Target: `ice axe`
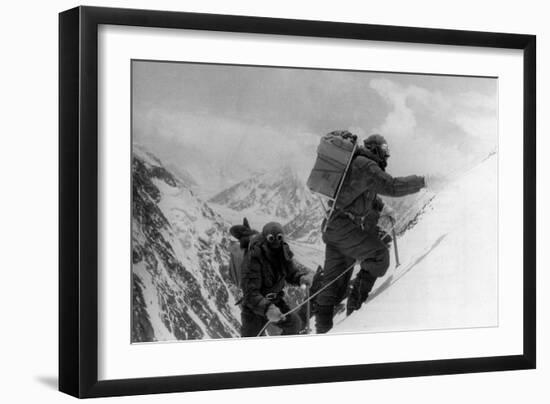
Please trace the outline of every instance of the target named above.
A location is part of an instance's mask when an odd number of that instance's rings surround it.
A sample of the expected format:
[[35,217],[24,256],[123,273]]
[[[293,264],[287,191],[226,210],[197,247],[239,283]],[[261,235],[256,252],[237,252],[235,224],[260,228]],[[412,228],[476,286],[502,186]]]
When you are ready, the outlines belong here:
[[311,313],[310,298],[310,287],[305,284],[301,284],[301,288],[305,290],[306,298],[306,322],[305,333],[308,334],[310,333],[310,317]]
[[397,239],[395,228],[395,220],[392,216],[388,216],[392,224],[392,234],[394,249],[396,264],[396,268],[400,265],[398,252]]

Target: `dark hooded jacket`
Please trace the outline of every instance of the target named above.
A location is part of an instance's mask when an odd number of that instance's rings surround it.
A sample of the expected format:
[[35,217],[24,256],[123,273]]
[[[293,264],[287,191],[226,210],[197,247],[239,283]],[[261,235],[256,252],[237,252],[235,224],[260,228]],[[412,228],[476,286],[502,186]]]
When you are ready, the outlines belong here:
[[294,285],[299,285],[300,279],[306,272],[298,269],[295,265],[292,259],[293,255],[287,243],[284,243],[281,249],[273,251],[267,246],[267,242],[261,234],[252,239],[243,263],[242,270],[241,287],[243,291],[243,308],[250,310],[259,315],[264,315],[268,307],[271,303],[265,296],[270,293],[281,294],[287,283]]
[[393,197],[399,197],[418,192],[425,184],[424,177],[413,175],[405,177],[393,177],[383,170],[384,162],[377,156],[364,147],[360,147],[349,168],[336,203],[336,214],[347,212],[358,217],[362,217],[366,226],[372,225],[376,226],[383,204],[378,195],[383,195]]

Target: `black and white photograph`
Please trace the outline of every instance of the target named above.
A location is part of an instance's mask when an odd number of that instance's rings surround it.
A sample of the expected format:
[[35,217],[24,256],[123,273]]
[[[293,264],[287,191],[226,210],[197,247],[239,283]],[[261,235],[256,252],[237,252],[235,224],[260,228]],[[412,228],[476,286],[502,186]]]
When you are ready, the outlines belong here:
[[369,404],[547,403],[550,374],[550,315],[550,221],[550,157],[550,113],[550,27],[544,2],[393,0],[383,2],[283,0],[273,2],[205,0],[95,0],[87,4],[66,0],[48,2],[33,1],[4,3],[2,83],[2,284],[1,403],[70,404],[76,399],[109,399],[108,403],[333,404],[351,400]]
[[298,336],[307,338],[323,334],[380,333],[498,327],[498,203],[498,101],[499,79],[494,77],[305,68],[135,59],[130,62],[131,76],[132,197],[131,262],[131,343],[142,343],[230,338],[252,338]]

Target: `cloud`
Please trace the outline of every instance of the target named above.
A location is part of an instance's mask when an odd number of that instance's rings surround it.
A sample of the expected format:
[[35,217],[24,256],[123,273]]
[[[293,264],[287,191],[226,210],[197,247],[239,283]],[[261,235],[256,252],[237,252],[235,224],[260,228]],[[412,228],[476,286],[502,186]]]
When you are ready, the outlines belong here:
[[497,140],[496,111],[496,96],[489,96],[473,91],[452,93],[426,89],[415,85],[402,85],[388,79],[372,79],[369,86],[377,92],[390,109],[381,125],[374,129],[386,137],[392,150],[391,168],[399,175],[414,173],[446,174],[469,166],[496,149]]
[[203,181],[213,188],[226,185],[255,172],[273,170],[286,165],[297,169],[300,176],[306,179],[313,164],[319,139],[324,134],[335,129],[348,129],[362,138],[378,131],[388,139],[392,151],[389,172],[396,175],[416,173],[444,173],[473,161],[482,154],[494,150],[496,146],[496,89],[491,80],[421,75],[402,75],[368,72],[354,72],[184,64],[150,63],[139,62],[134,65],[133,88],[133,135],[136,142],[145,145],[162,159],[191,172],[199,182]]
[[214,187],[218,180],[226,178],[230,182],[234,182],[255,172],[275,170],[285,166],[293,167],[301,177],[306,178],[312,165],[319,139],[319,134],[284,128],[275,128],[271,126],[224,117],[206,114],[182,113],[174,113],[159,109],[153,109],[135,120],[135,142],[145,145],[165,159],[180,165],[204,181],[211,182]]

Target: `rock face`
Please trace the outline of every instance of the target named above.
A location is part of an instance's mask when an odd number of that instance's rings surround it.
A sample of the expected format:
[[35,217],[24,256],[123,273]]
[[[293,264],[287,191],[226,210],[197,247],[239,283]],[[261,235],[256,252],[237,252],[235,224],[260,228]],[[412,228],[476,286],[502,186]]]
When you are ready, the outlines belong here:
[[228,271],[229,254],[228,249],[230,241],[227,225],[207,204],[196,197],[186,181],[168,171],[155,157],[139,148],[134,148],[132,169],[133,208],[132,227],[132,288],[133,292],[132,319],[132,342],[233,337],[239,335],[239,310],[235,303],[237,288],[230,283]]

